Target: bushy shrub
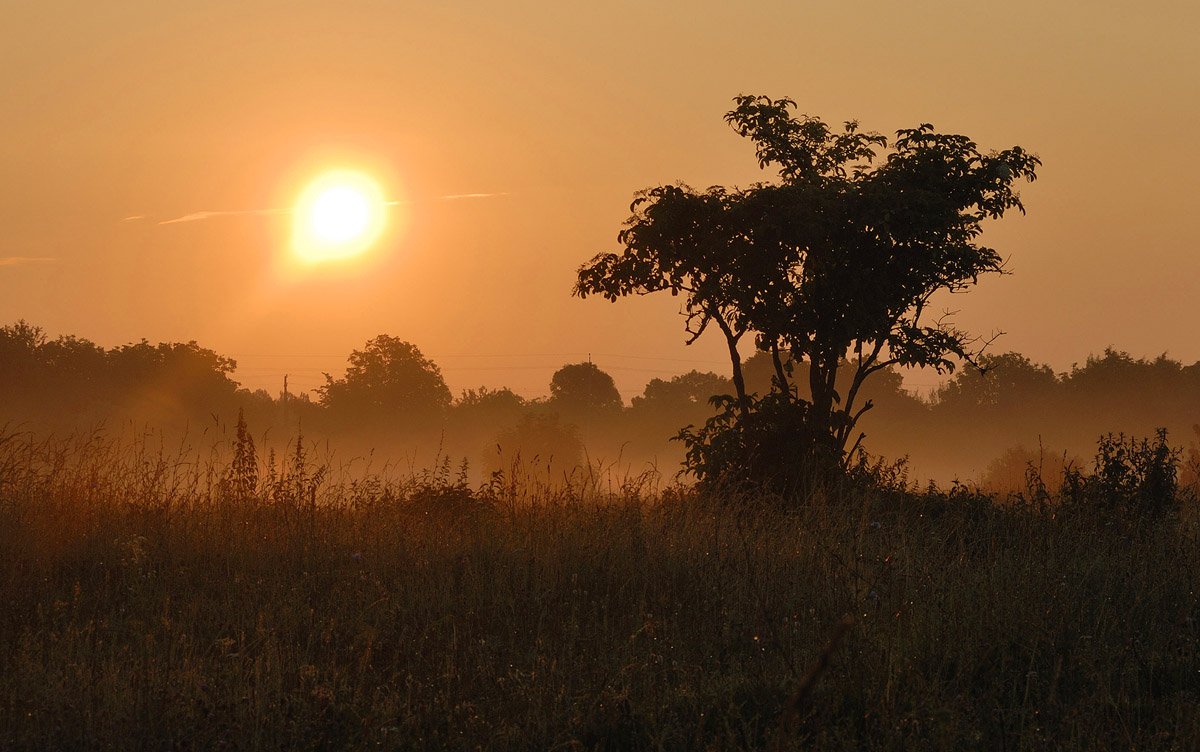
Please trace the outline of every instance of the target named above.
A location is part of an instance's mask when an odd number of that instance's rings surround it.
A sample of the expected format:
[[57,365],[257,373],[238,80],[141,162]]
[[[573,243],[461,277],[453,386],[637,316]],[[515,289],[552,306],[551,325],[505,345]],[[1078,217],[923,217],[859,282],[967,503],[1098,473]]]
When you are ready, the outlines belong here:
[[1173,508],[1177,501],[1180,452],[1168,446],[1166,429],[1158,429],[1153,438],[1138,439],[1120,434],[1107,434],[1099,438],[1092,474],[1086,475],[1077,468],[1068,468],[1064,475],[1061,494],[1065,503],[1131,518],[1158,517]]
[[803,497],[839,478],[844,470],[841,450],[832,444],[827,434],[809,420],[809,403],[790,400],[776,391],[759,398],[750,398],[750,410],[743,414],[732,396],[715,397],[713,403],[721,411],[699,428],[689,426],[676,436],[687,446],[684,471],[695,476],[702,491],[760,492],[791,498]]

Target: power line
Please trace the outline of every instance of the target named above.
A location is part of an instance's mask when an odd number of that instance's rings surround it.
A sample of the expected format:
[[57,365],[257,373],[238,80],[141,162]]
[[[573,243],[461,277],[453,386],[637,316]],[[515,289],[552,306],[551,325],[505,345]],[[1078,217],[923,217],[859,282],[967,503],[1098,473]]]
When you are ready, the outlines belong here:
[[[562,352],[557,353],[434,353],[427,356],[432,359],[445,358],[520,358],[543,357],[565,358],[588,357],[590,353],[582,352]],[[707,365],[718,365],[711,360],[675,358],[632,354],[606,353],[591,353],[599,357],[689,363]],[[249,353],[231,353],[230,358],[287,358],[308,359],[313,358],[336,359],[345,359],[346,354],[292,354],[270,353],[259,354]]]
[[[534,371],[552,369],[557,367],[552,365],[505,365],[501,366],[458,366],[438,367],[442,372]],[[236,371],[256,375],[283,375],[293,373],[322,374],[328,372],[326,369],[298,367],[268,366],[239,366]],[[676,374],[679,369],[661,368],[641,368],[615,365],[605,366],[604,370],[631,372],[665,374]]]

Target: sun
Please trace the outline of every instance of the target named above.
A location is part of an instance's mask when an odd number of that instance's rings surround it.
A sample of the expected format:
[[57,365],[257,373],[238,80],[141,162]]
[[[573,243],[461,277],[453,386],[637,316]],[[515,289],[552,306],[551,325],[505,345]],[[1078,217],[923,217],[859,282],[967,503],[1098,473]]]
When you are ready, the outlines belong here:
[[389,206],[378,183],[365,173],[351,170],[336,170],[322,174],[307,185],[295,205],[292,238],[293,253],[302,261],[312,263],[346,259],[359,255],[371,247],[381,236],[387,224],[387,210]]

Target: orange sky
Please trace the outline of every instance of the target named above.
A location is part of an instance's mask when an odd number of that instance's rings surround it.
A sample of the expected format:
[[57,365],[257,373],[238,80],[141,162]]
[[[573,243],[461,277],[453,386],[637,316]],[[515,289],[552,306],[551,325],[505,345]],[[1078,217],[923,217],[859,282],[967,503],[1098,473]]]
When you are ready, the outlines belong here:
[[[664,182],[744,184],[760,178],[751,148],[721,121],[738,92],[793,97],[805,112],[887,133],[925,121],[972,136],[985,147],[1026,146],[1044,159],[1039,182],[1022,190],[1030,215],[1006,219],[984,238],[1010,258],[1013,273],[952,302],[965,328],[1008,333],[998,344],[1063,369],[1110,344],[1137,354],[1200,360],[1196,310],[1200,265],[1192,226],[1200,185],[1200,8],[1191,2],[822,3],[792,2],[444,2],[155,2],[9,3],[0,28],[0,324],[24,318],[55,334],[74,333],[110,347],[133,340],[195,340],[239,360],[244,385],[276,389],[287,371],[294,387],[313,387],[368,338],[383,332],[411,340],[441,365],[451,388],[509,385],[529,396],[544,394],[555,367],[588,356],[613,374],[627,400],[650,378],[698,368],[726,369],[717,340],[685,348],[676,300],[651,298],[611,304],[568,296],[576,268],[596,252],[611,249],[634,190]],[[316,171],[350,165],[373,172],[406,215],[366,259],[301,275],[280,275],[288,219],[277,214],[233,214],[159,225],[194,212],[286,209]],[[451,201],[440,197],[469,193],[498,194]],[[928,384],[936,377],[918,372],[909,383]]]

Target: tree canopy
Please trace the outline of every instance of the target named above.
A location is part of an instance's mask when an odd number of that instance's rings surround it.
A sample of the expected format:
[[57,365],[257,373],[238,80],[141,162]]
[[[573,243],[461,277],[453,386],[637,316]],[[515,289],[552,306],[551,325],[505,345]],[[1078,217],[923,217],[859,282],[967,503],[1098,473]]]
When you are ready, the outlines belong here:
[[564,365],[553,374],[550,384],[551,404],[562,411],[568,418],[589,418],[617,412],[622,408],[622,400],[612,377],[593,363],[591,361]]
[[[731,413],[691,436],[693,469],[728,467],[730,457],[704,459],[718,433],[746,454],[763,448],[731,439],[753,423],[775,426],[759,439],[775,444],[779,435],[807,437],[780,464],[798,461],[841,462],[857,422],[872,403],[857,404],[863,380],[894,365],[952,370],[957,359],[972,358],[975,339],[929,309],[936,293],[964,291],[986,274],[1003,272],[1000,253],[979,243],[984,221],[1023,207],[1014,186],[1019,179],[1034,180],[1040,160],[1020,147],[985,154],[966,136],[939,133],[929,123],[898,131],[895,139],[863,131],[851,120],[838,131],[816,117],[794,114],[793,100],[740,95],[725,119],[738,134],[753,141],[761,168],[774,168],[779,179],[742,188],[715,186],[702,191],[680,184],[658,186],[637,194],[619,240],[621,251],[598,254],[578,271],[575,294],[610,299],[666,291],[682,297],[689,344],[714,325],[724,336],[729,353],[734,391],[726,407]],[[746,390],[739,349],[746,341],[771,354],[775,374],[771,393],[756,398]],[[789,364],[807,363],[806,383],[798,383]],[[844,367],[852,372],[848,387],[840,391],[838,375]]]
[[326,384],[319,389],[322,404],[337,416],[369,424],[392,424],[400,427],[425,422],[443,412],[451,403],[451,394],[437,365],[423,355],[415,345],[388,335],[380,335],[367,342],[363,349],[352,351],[344,378],[335,379],[326,373]]

